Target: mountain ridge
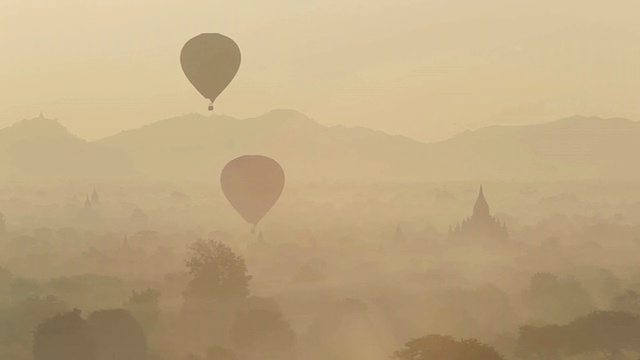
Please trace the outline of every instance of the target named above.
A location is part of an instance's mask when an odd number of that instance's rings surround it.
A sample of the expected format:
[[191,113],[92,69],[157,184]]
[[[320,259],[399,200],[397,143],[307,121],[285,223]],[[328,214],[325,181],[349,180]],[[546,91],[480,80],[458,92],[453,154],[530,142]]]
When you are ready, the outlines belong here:
[[[83,140],[72,134],[56,120],[41,117],[22,121],[0,130],[0,169],[12,168],[10,179],[25,172],[45,178],[58,170],[52,165],[65,163],[62,177],[127,178],[178,180],[216,178],[219,170],[232,158],[250,153],[274,157],[286,169],[288,178],[303,179],[390,181],[417,180],[421,181],[527,179],[535,180],[580,179],[610,179],[640,178],[640,171],[635,169],[628,155],[640,151],[640,122],[621,118],[605,119],[598,117],[575,116],[541,124],[515,125],[495,125],[461,133],[447,140],[426,143],[401,135],[393,135],[363,127],[325,126],[297,111],[290,109],[276,109],[260,116],[244,119],[223,115],[207,116],[195,113],[163,119],[135,129],[131,129],[91,142]],[[43,156],[49,160],[45,165],[38,159]],[[33,150],[31,146],[44,148]]]
[[71,178],[93,178],[110,179],[115,177],[120,178],[126,178],[135,173],[127,156],[120,151],[104,147],[98,144],[84,140],[71,133],[56,119],[50,119],[41,114],[36,118],[23,120],[0,130],[0,179],[9,180],[33,181],[50,180],[65,180]]
[[190,113],[182,115],[178,115],[155,121],[137,128],[128,129],[92,141],[86,140],[70,132],[65,126],[60,123],[58,118],[48,118],[43,115],[30,119],[24,119],[0,129],[0,134],[18,128],[34,125],[41,128],[43,124],[50,124],[50,128],[58,128],[58,135],[67,135],[89,143],[97,143],[129,133],[146,129],[161,124],[178,120],[182,121],[186,118],[196,117],[200,120],[210,120],[211,118],[241,122],[246,122],[258,120],[262,121],[274,114],[290,113],[296,115],[317,127],[329,129],[335,129],[367,132],[411,141],[427,145],[442,143],[471,134],[475,134],[496,129],[513,129],[532,128],[556,125],[560,124],[583,125],[588,122],[607,123],[617,122],[627,125],[640,125],[640,121],[617,117],[611,118],[605,118],[597,116],[588,116],[576,115],[546,122],[526,124],[500,124],[490,125],[471,130],[465,130],[446,139],[428,142],[418,140],[403,134],[390,134],[384,131],[361,126],[351,126],[337,125],[329,126],[321,124],[300,112],[296,110],[283,108],[284,109],[274,109],[262,115],[242,119],[226,115],[218,114],[207,116],[200,113]]

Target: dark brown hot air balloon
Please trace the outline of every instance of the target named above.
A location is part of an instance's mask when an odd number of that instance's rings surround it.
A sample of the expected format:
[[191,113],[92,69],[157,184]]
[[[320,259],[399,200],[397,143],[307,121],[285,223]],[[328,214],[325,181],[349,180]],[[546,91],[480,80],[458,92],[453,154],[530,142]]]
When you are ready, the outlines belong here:
[[247,222],[255,227],[275,204],[283,191],[285,183],[285,175],[281,166],[273,159],[258,155],[245,155],[230,161],[224,168],[221,174],[221,184],[224,194],[234,208]]
[[237,73],[241,62],[241,53],[239,48],[233,40],[223,35],[215,33],[205,33],[197,36],[189,40],[182,49],[180,58],[183,71],[190,82],[203,96],[211,101],[209,110],[213,110],[213,104],[216,99],[229,84],[233,79]]

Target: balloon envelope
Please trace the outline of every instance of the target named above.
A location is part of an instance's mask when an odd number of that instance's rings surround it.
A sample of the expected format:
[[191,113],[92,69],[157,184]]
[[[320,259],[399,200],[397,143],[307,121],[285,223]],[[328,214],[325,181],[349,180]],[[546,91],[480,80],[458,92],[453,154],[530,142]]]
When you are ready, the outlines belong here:
[[190,82],[202,95],[213,103],[216,99],[229,84],[233,79],[237,73],[241,62],[241,53],[239,48],[233,40],[223,35],[207,33],[208,34],[201,34],[189,40],[182,49],[180,58],[183,71]]
[[275,204],[283,191],[285,182],[285,175],[281,166],[273,159],[258,155],[247,155],[232,160],[225,166],[221,174],[221,185],[225,195],[233,207],[246,221],[254,226],[262,219]]

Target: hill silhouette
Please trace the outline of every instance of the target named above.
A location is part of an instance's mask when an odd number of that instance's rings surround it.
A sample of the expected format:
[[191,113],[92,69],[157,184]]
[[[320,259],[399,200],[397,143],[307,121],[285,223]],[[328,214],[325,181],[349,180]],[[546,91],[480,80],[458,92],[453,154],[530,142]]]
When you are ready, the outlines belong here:
[[631,180],[640,178],[640,170],[636,170],[632,155],[640,151],[640,123],[624,119],[603,119],[595,117],[573,117],[543,124],[520,126],[493,126],[462,133],[448,140],[427,144],[402,136],[395,136],[364,128],[326,127],[294,110],[275,110],[259,117],[242,120],[220,115],[208,116],[193,114],[166,119],[93,142],[87,142],[72,135],[56,121],[41,117],[21,122],[0,131],[0,167],[7,178],[73,178],[78,177],[162,180],[217,180],[221,170],[228,161],[238,156],[249,154],[260,154],[274,158],[284,167],[288,180],[343,181],[388,181],[497,180],[558,180],[593,179]]
[[604,119],[596,117],[587,117],[575,116],[548,123],[519,126],[493,126],[480,129],[472,132],[468,131],[444,142],[433,144],[431,151],[443,154],[442,158],[449,163],[463,165],[449,169],[448,175],[452,178],[467,179],[474,177],[481,179],[526,179],[559,180],[592,179],[625,180],[637,179],[640,175],[634,164],[633,155],[640,150],[640,123],[625,119]]
[[411,156],[425,152],[425,144],[404,137],[394,136],[362,128],[326,127],[293,110],[274,110],[260,117],[242,120],[221,116],[206,117],[194,114],[160,121],[142,128],[123,132],[98,142],[103,145],[130,151],[135,166],[148,177],[177,178],[217,178],[221,170],[227,162],[239,155],[258,154],[274,158],[285,168],[288,178],[341,180],[373,178],[380,179],[392,179],[413,178],[422,171],[415,172],[411,167]]
[[128,154],[80,139],[69,132],[55,119],[47,119],[41,113],[39,117],[22,121],[0,131],[0,179],[11,180],[58,180],[84,178],[108,179],[113,178],[125,178],[133,174],[133,169],[129,160]]

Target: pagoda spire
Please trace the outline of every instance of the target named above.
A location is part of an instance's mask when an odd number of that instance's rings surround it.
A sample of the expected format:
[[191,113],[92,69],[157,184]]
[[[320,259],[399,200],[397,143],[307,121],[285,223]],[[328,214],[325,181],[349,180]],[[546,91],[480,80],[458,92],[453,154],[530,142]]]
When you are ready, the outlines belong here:
[[483,187],[481,184],[480,187],[478,197],[474,206],[473,212],[473,216],[476,217],[486,217],[490,216],[490,211],[489,206],[485,198],[483,191]]
[[402,243],[405,241],[405,237],[403,232],[401,228],[399,223],[398,222],[396,229],[394,239],[397,242]]
[[87,196],[84,204],[84,208],[86,209],[90,209],[92,206],[91,207],[91,202],[88,195]]
[[91,198],[91,202],[94,204],[100,203],[99,202],[99,196],[96,189],[94,188]]
[[130,245],[127,234],[126,233],[123,241],[121,247],[123,249],[129,250],[130,249]]

